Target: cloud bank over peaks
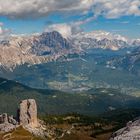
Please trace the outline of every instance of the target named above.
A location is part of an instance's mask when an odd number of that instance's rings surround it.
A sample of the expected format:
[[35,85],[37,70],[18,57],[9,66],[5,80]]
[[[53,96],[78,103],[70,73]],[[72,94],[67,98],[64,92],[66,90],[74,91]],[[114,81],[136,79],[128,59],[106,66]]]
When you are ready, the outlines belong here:
[[94,16],[98,17],[99,15],[103,16],[107,18],[117,18],[123,16],[128,16],[132,15],[136,16],[140,16],[140,0],[115,0],[117,1],[111,0],[23,0],[6,0],[2,1],[2,0],[0,2],[0,15],[3,16],[16,19],[21,18],[34,18],[45,17],[49,15],[51,13],[56,13],[60,12],[62,14],[66,14],[69,16],[71,16],[75,14],[87,14],[92,11]]
[[61,35],[62,33],[63,37],[67,38],[72,34],[72,30],[71,26],[65,23],[61,23],[63,24],[56,24],[50,25],[47,27],[46,27],[45,31],[47,32],[58,31]]
[[107,18],[118,18],[122,16],[130,16],[132,15],[136,16],[140,16],[140,1],[138,0],[116,0],[118,1],[110,0],[94,0],[94,4],[93,4],[94,6],[93,11],[95,15],[96,16],[101,15]]
[[57,31],[61,34],[63,34],[61,35],[65,38],[69,38],[71,35],[76,34],[82,31],[82,29],[76,25],[75,24],[75,23],[68,24],[66,23],[62,23],[58,24],[53,24],[46,27],[45,31],[48,32]]
[[38,18],[43,16],[47,16],[51,13],[56,12],[68,13],[72,11],[76,11],[79,12],[84,11],[82,12],[88,11],[88,10],[91,6],[93,2],[93,0],[23,0],[7,0],[3,1],[0,1],[0,15],[7,16],[7,17],[16,19],[17,18]]

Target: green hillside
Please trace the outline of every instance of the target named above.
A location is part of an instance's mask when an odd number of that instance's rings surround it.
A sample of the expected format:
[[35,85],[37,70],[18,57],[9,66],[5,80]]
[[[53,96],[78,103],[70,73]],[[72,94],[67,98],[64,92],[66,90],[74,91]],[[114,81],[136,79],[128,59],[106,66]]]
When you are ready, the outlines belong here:
[[133,97],[128,95],[122,94],[119,90],[113,89],[98,88],[78,93],[68,93],[57,91],[51,90],[33,89],[23,85],[17,82],[12,81],[0,78],[0,113],[6,112],[12,114],[16,114],[16,111],[18,107],[19,102],[24,99],[30,98],[34,98],[37,101],[39,114],[60,114],[71,113],[71,112],[83,114],[94,115],[102,113],[107,111],[114,110],[120,108],[139,108],[140,106],[140,98]]

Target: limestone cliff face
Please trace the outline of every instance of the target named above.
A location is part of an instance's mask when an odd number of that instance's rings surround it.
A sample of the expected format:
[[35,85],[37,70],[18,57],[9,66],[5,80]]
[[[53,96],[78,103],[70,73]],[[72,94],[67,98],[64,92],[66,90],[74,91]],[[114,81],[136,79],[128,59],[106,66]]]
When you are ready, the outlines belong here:
[[27,64],[32,65],[37,64],[50,62],[59,58],[59,57],[76,51],[75,49],[69,41],[64,38],[63,38],[61,34],[55,31],[49,33],[45,32],[40,35],[24,36],[13,36],[9,39],[4,41],[0,41],[0,68],[4,68],[4,69],[12,71],[15,67],[20,65]]
[[37,113],[37,108],[36,101],[33,99],[27,99],[29,100],[25,100],[21,101],[19,111],[19,121],[20,125],[26,126],[27,125],[28,125],[33,128],[37,127],[38,126]]

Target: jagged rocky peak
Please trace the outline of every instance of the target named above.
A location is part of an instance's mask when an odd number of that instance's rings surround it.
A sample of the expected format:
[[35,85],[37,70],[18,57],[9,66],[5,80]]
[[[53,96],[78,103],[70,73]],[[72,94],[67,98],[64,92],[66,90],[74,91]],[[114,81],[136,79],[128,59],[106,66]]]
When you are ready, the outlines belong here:
[[138,119],[134,120],[136,121],[131,121],[127,123],[126,127],[123,128],[119,130],[112,134],[112,138],[111,136],[110,140],[139,140],[140,138],[140,118]]
[[31,49],[30,50],[31,53],[37,55],[41,56],[42,55],[56,54],[60,54],[62,51],[62,53],[66,51],[67,50],[72,49],[73,47],[70,42],[66,39],[62,37],[62,36],[59,32],[55,31],[51,32],[45,32],[43,33],[39,36],[34,37]]
[[33,128],[37,127],[38,125],[37,112],[37,108],[36,101],[33,99],[29,99],[21,101],[19,111],[19,121],[20,125],[26,126],[27,125],[28,125]]
[[140,39],[136,39],[132,41],[133,46],[135,46],[140,47]]
[[99,48],[106,49],[117,50],[123,48],[128,47],[130,46],[129,41],[128,39],[120,35],[109,33],[111,32],[99,31],[94,31],[90,32],[82,32],[77,34],[72,37],[72,42],[76,45],[82,46],[80,47],[86,49]]
[[108,39],[108,40],[112,40],[116,39],[117,40],[121,40],[127,42],[128,40],[128,39],[118,34],[114,34],[112,33],[100,30],[98,31],[84,32],[80,33],[75,36],[79,37],[92,38],[99,40]]
[[63,38],[61,34],[55,31],[53,32],[45,32],[39,35],[23,36],[12,36],[9,40],[1,41],[0,44],[0,68],[2,68],[8,70],[13,70],[16,66],[25,64],[26,63],[30,64],[31,65],[43,63],[46,63],[55,60],[60,57],[64,55],[66,55],[75,51],[76,51],[72,45],[71,42],[64,38]]
[[[54,41],[54,43],[60,43],[66,42],[68,41],[64,38],[62,36],[59,32],[55,31],[51,32],[44,32],[40,35],[34,36],[34,39],[37,39],[35,40],[36,42],[38,38],[38,42],[41,44],[51,47],[55,47],[56,46],[51,46],[53,42],[51,41]],[[56,45],[58,44],[54,44]]]
[[51,31],[53,32],[44,32],[39,36],[42,37],[48,38],[49,37],[54,39],[61,38],[62,39],[63,38],[61,34],[60,33],[56,31]]

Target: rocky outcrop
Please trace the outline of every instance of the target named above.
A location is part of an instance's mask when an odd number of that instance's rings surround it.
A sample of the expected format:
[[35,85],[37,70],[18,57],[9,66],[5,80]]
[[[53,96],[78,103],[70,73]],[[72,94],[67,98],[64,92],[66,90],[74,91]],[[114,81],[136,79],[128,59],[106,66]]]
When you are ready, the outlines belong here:
[[8,117],[6,113],[5,113],[1,115],[0,116],[0,123],[8,123]]
[[0,115],[0,131],[4,132],[8,132],[16,128],[18,124],[18,122],[12,117],[14,116],[8,116],[7,113],[3,113],[5,114]]
[[28,100],[23,100],[20,102],[19,111],[19,124],[23,126],[24,130],[25,129],[36,136],[42,137],[43,138],[47,136],[46,131],[46,127],[43,127],[44,122],[43,122],[37,118],[37,105],[35,100],[33,99],[26,99]]
[[140,138],[140,118],[136,120],[132,122],[133,121],[128,122],[126,126],[126,127],[123,128],[119,130],[112,134],[112,138],[111,136],[110,140],[139,140]]
[[[13,119],[15,118],[12,116],[8,116],[7,113],[1,114],[0,117],[0,133],[4,133],[4,134],[15,130],[20,126],[21,126],[26,130],[30,132],[32,134],[38,137],[44,138],[48,137],[48,134],[47,129],[45,123],[37,118],[37,105],[35,100],[33,99],[28,99],[26,100],[22,100],[20,103],[18,112],[17,119]],[[12,139],[14,139],[13,136]]]
[[5,114],[0,115],[0,124],[5,123],[9,123],[15,125],[19,122],[16,121],[16,118],[15,120],[13,116],[8,116],[7,113],[3,113]]
[[20,105],[19,114],[19,121],[20,125],[26,126],[27,125],[28,125],[33,128],[37,127],[38,126],[37,113],[37,108],[36,101],[33,99],[27,99],[29,100],[25,100],[21,101]]
[[29,128],[33,131],[35,128],[39,126],[37,115],[37,108],[36,101],[33,99],[27,99],[29,100],[24,100],[20,102],[20,108],[19,106],[18,116],[16,120],[13,116],[8,116],[7,113],[5,113],[0,115],[0,131],[3,132],[8,132],[12,130],[21,125],[25,128]]

